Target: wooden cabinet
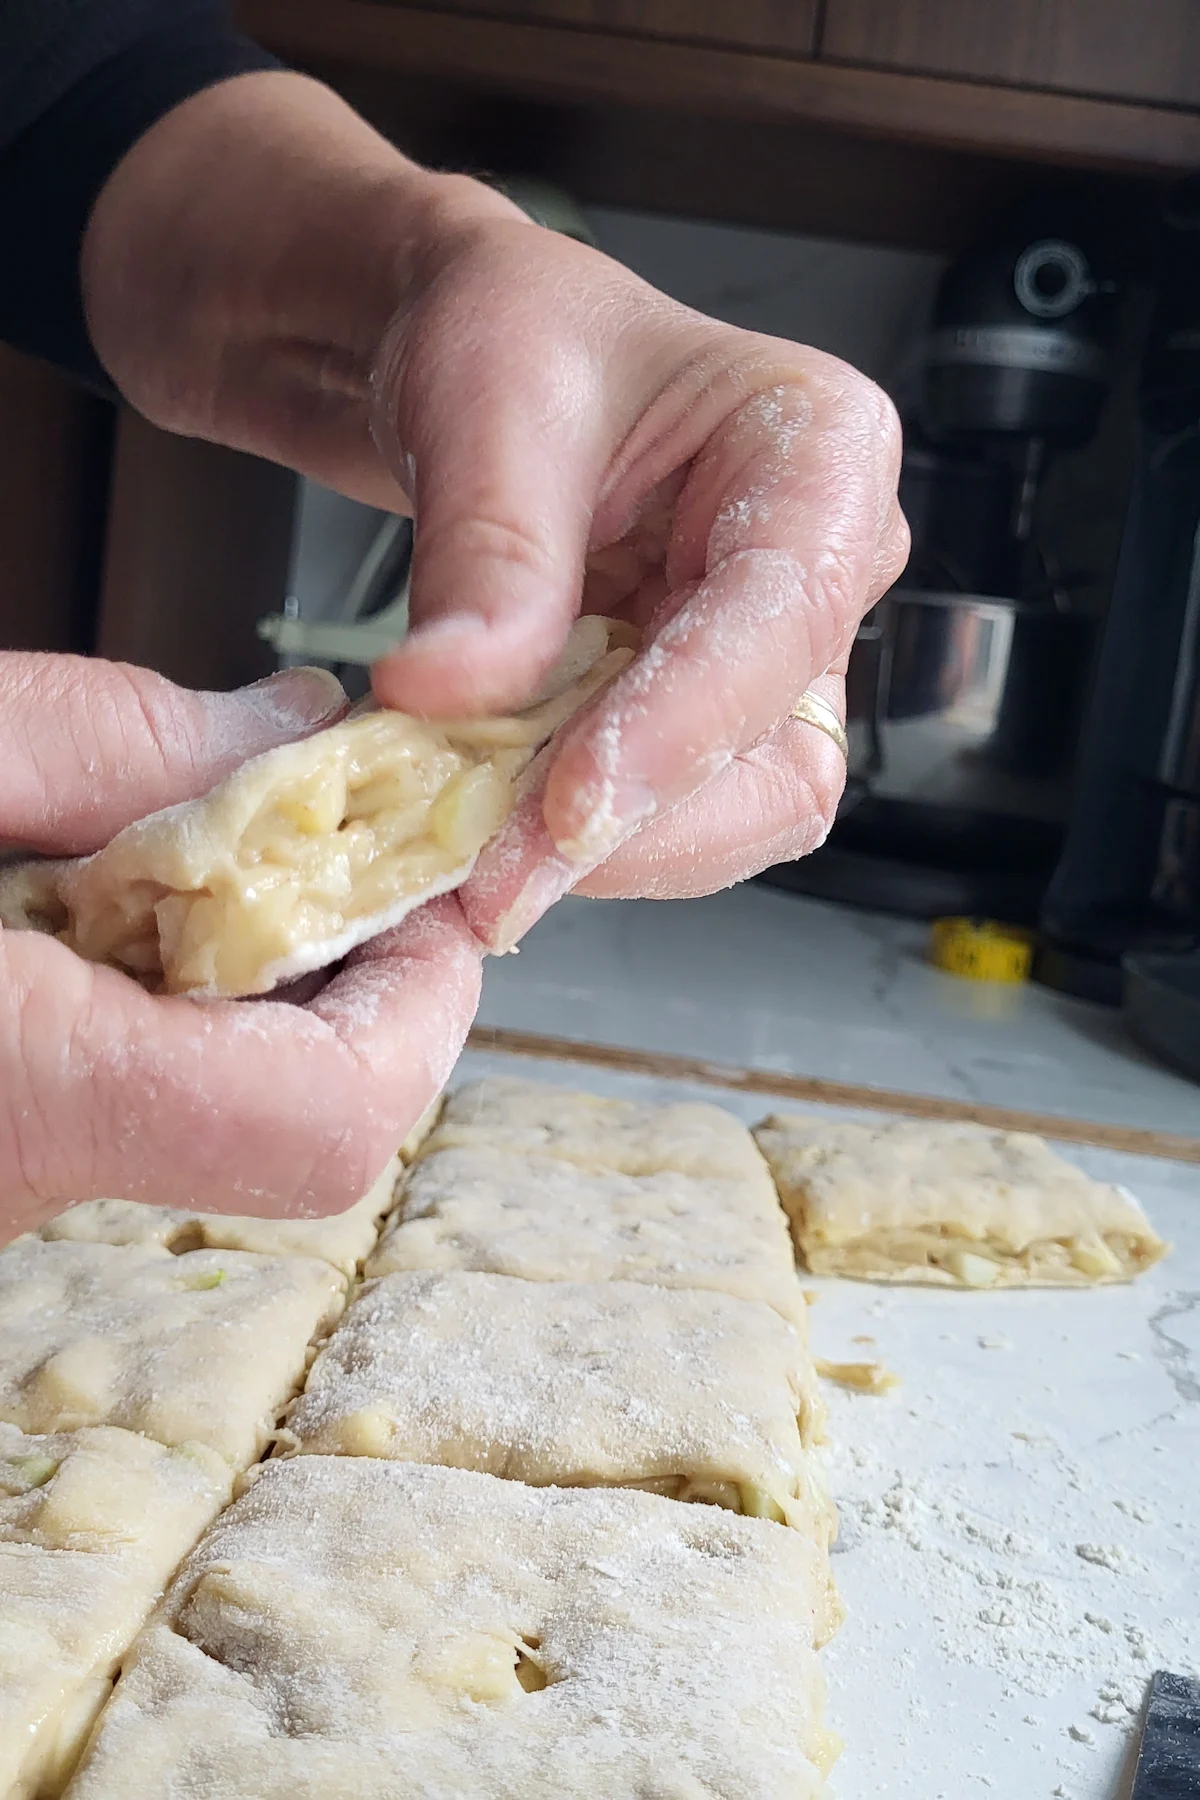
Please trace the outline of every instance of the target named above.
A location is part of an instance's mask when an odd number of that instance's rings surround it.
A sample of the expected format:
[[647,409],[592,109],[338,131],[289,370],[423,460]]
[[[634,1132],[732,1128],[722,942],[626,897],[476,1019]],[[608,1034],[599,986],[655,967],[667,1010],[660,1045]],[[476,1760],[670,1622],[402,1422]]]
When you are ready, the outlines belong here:
[[[1187,24],[1200,0],[915,0],[829,0],[815,55],[660,36],[646,25],[683,13],[685,0],[429,0],[418,6],[395,0],[235,0],[236,15],[251,33],[301,66],[331,78],[409,83],[417,104],[435,88],[467,110],[483,96],[555,110],[553,133],[568,142],[589,117],[621,111],[696,121],[740,119],[751,129],[776,126],[831,133],[881,145],[890,142],[1081,169],[1158,176],[1200,168],[1200,108],[1058,91],[1025,83],[985,72],[986,49],[977,51],[978,72],[949,75],[947,59],[931,69],[917,67],[915,38],[888,38],[887,31],[914,33],[922,17],[1021,18],[1087,7],[1098,16],[1138,17],[1142,5]],[[733,16],[729,0],[687,6],[692,25]],[[758,30],[777,9],[766,0],[742,0],[743,15]],[[584,27],[584,11],[603,12],[605,29]],[[622,30],[612,24],[624,8],[641,23]],[[399,140],[422,153],[400,120]],[[780,217],[779,225],[804,228],[798,220]],[[808,0],[797,0],[798,12],[807,18]]]
[[596,31],[808,56],[815,44],[818,0],[425,0],[430,10],[567,26]]
[[827,0],[820,43],[821,57],[855,65],[1176,106],[1200,106],[1200,3],[1196,0]]
[[128,409],[120,413],[113,459],[106,562],[95,645],[101,656],[147,665],[188,687],[231,688],[259,679],[274,667],[273,651],[256,637],[257,619],[283,609],[294,517],[295,478],[280,467],[217,445],[164,433]]
[[112,407],[86,394],[48,366],[0,344],[0,650],[86,651],[92,646],[97,596],[97,572],[104,529],[112,419]]

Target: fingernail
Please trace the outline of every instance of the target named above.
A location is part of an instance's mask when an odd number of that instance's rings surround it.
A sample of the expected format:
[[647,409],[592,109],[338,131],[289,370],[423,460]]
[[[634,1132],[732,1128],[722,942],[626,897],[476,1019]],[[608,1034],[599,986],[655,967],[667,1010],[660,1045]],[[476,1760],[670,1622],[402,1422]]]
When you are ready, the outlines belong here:
[[251,708],[269,725],[276,727],[283,733],[295,733],[323,723],[341,712],[347,704],[347,696],[338,679],[329,671],[315,667],[298,667],[278,672],[240,691],[236,697],[243,705]]
[[586,872],[574,864],[555,859],[540,864],[529,877],[512,903],[489,934],[488,949],[492,955],[502,955],[510,952],[552,906],[564,897]]
[[579,824],[562,835],[554,834],[555,847],[561,855],[573,864],[597,865],[616,850],[639,826],[657,812],[657,797],[649,787],[639,781],[617,788],[607,784],[597,797],[592,798],[590,809],[584,812]]

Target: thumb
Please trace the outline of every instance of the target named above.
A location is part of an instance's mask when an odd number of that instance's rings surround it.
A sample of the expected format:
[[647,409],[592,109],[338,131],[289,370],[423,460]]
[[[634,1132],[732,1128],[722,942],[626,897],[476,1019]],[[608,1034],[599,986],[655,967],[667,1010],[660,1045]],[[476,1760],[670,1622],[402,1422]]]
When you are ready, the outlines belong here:
[[72,656],[16,653],[0,655],[0,765],[6,773],[0,806],[0,842],[58,854],[96,851],[126,824],[170,804],[200,796],[251,756],[305,736],[338,718],[347,700],[335,677],[319,669],[287,670],[231,694],[183,689],[147,669]]
[[376,434],[394,466],[407,470],[416,528],[410,587],[410,634],[373,672],[374,691],[383,704],[432,718],[484,714],[522,705],[559,654],[580,604],[591,509],[603,471],[603,398],[590,355],[555,345],[531,356],[526,333],[515,328],[480,341],[478,331],[464,332],[451,368],[435,344],[408,343],[384,369],[393,371]]

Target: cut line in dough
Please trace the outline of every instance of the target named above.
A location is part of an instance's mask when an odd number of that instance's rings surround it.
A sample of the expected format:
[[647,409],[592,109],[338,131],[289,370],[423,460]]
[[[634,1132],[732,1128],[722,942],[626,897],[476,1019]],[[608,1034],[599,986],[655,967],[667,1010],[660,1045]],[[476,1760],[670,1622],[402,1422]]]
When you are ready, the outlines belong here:
[[29,1431],[59,1431],[112,1423],[170,1445],[203,1442],[239,1471],[261,1454],[283,1409],[304,1380],[311,1342],[327,1334],[344,1307],[346,1280],[325,1262],[304,1255],[269,1257],[236,1250],[193,1250],[176,1256],[160,1248],[44,1240],[32,1236],[19,1239],[0,1252],[0,1418]]
[[964,1287],[1081,1286],[1130,1280],[1168,1253],[1138,1204],[1126,1191],[1092,1179],[1035,1136],[964,1123],[895,1120],[876,1124],[833,1122],[800,1115],[772,1115],[754,1133],[772,1170],[804,1261],[813,1272],[873,1281],[919,1283]]
[[631,660],[636,636],[629,628],[591,615],[576,622],[563,656],[529,709],[515,716],[433,724],[396,712],[370,711],[248,761],[203,798],[164,809],[128,826],[98,852],[79,859],[22,863],[0,874],[0,924],[52,934],[88,960],[116,966],[156,991],[207,998],[261,995],[303,974],[326,967],[401,920],[416,907],[461,885],[512,808],[523,773],[556,730]]
[[[475,1470],[537,1486],[638,1488],[684,1502],[703,1502],[799,1529],[826,1546],[834,1536],[835,1518],[818,1452],[826,1412],[808,1350],[797,1333],[766,1305],[718,1294],[624,1283],[540,1283],[472,1272],[394,1275],[367,1283],[317,1359],[279,1437],[287,1452],[367,1456]],[[817,1641],[830,1637],[841,1616],[830,1575]]]
[[135,1433],[108,1428],[49,1435],[29,1435],[0,1422],[0,1795],[5,1800],[46,1800],[62,1791],[97,1714],[110,1693],[117,1665],[174,1569],[229,1498],[230,1471],[220,1458],[198,1446],[170,1450]]
[[366,1268],[367,1276],[418,1270],[470,1269],[535,1281],[631,1281],[671,1288],[711,1290],[766,1303],[805,1335],[808,1313],[796,1271],[786,1219],[765,1170],[758,1181],[685,1175],[667,1167],[643,1176],[581,1166],[552,1156],[511,1154],[478,1146],[426,1151],[407,1174],[398,1206]]
[[649,1800],[649,1796],[816,1800],[835,1744],[821,1722],[823,1685],[813,1646],[814,1547],[799,1532],[638,1492],[532,1488],[472,1472],[354,1458],[310,1457],[269,1464],[185,1563],[159,1611],[138,1640],[72,1789],[72,1800],[127,1800],[128,1795],[249,1795],[270,1800]]

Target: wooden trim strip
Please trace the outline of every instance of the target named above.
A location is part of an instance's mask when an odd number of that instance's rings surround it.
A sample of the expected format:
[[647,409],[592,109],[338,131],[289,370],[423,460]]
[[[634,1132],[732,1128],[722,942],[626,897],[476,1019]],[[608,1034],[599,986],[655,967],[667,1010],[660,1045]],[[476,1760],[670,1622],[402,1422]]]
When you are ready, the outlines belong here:
[[787,122],[1052,163],[1154,174],[1190,170],[1200,163],[1200,114],[1193,111],[1096,99],[934,76],[909,74],[562,26],[511,22],[376,0],[236,0],[240,25],[281,55],[319,66],[325,62],[433,78],[460,86],[584,104],[619,104]]
[[813,1077],[729,1066],[673,1055],[595,1044],[496,1027],[476,1026],[468,1038],[468,1049],[584,1065],[796,1101],[862,1109],[935,1120],[968,1121],[1006,1130],[1029,1132],[1056,1140],[1200,1166],[1200,1138],[924,1095],[906,1093]]

